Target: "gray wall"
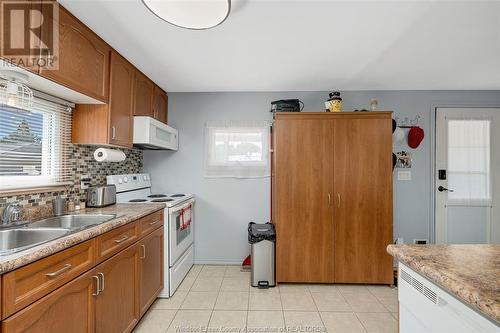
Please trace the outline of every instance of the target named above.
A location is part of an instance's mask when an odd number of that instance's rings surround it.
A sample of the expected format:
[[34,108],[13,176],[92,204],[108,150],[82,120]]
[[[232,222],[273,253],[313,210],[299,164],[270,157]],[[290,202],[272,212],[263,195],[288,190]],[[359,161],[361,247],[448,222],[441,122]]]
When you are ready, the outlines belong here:
[[[161,192],[190,192],[196,195],[195,257],[198,262],[211,263],[223,262],[239,263],[248,254],[249,248],[246,238],[246,226],[249,221],[264,222],[269,220],[270,210],[269,179],[205,179],[203,175],[204,141],[204,123],[211,120],[264,120],[273,118],[269,112],[270,101],[288,98],[299,98],[304,102],[306,111],[323,111],[328,92],[288,92],[280,93],[169,93],[169,124],[179,130],[179,152],[146,151],[144,155],[144,170],[152,174],[154,183],[153,190]],[[500,106],[500,92],[428,91],[363,91],[363,92],[343,92],[344,110],[367,108],[370,98],[378,98],[380,110],[395,110],[395,116],[413,118],[417,115],[421,116],[419,124],[425,131],[425,139],[415,151],[404,145],[393,150],[410,150],[413,154],[412,181],[394,181],[394,226],[395,237],[403,237],[407,243],[416,238],[430,239],[431,219],[431,139],[434,135],[431,108],[436,105],[463,106]]]

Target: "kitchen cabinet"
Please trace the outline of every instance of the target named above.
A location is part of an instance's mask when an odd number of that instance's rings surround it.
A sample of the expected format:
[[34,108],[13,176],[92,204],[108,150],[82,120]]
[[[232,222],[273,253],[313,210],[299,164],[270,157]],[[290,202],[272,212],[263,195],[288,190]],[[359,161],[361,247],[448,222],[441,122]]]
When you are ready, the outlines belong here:
[[130,332],[137,322],[139,318],[138,293],[139,282],[138,277],[138,247],[134,245],[119,253],[96,267],[96,272],[100,279],[100,291],[96,298],[96,332],[108,333],[119,332]]
[[2,333],[40,332],[63,333],[84,333],[95,332],[94,318],[95,296],[97,289],[97,277],[93,271],[82,275],[17,313],[2,322]]
[[391,112],[348,113],[305,113],[276,113],[273,131],[274,148],[273,159],[273,219],[277,230],[276,253],[277,282],[319,282],[393,284],[392,258],[386,253],[386,246],[392,243],[392,135]]
[[[109,84],[109,60],[111,48],[91,30],[87,27],[61,6],[59,4],[59,10],[58,21],[53,23],[58,25],[59,29],[59,39],[58,68],[55,70],[51,68],[40,68],[40,75],[56,82],[83,94],[94,98],[103,102],[108,102]],[[47,9],[52,10],[52,6],[48,6]]]
[[160,88],[156,85],[154,90],[153,109],[153,117],[158,120],[164,123],[167,123],[168,113],[168,97],[166,93]]
[[154,232],[147,236],[142,241],[138,243],[140,259],[139,262],[139,280],[140,282],[139,293],[140,315],[142,316],[146,312],[149,307],[155,300],[157,295],[163,288],[163,270],[164,264],[162,246],[163,248],[164,237],[163,228],[159,228]]
[[332,120],[314,119],[307,119],[302,121],[290,120],[279,120],[275,123],[276,149],[276,157],[277,161],[275,173],[276,189],[276,231],[278,238],[276,244],[277,258],[276,265],[277,275],[280,282],[333,282],[333,225],[331,220],[332,210],[331,197],[333,193],[333,180],[332,167],[333,161],[331,151],[334,138],[330,135],[333,124]]
[[[7,312],[2,322],[2,333],[19,332],[61,332],[130,332],[138,322],[163,288],[163,209],[91,239],[2,275],[1,303]],[[117,246],[109,246],[110,243],[120,244]]]
[[155,84],[148,78],[143,74],[137,70],[135,71],[134,90],[134,116],[147,116],[154,117],[153,102],[153,97],[155,90]]
[[96,144],[121,147],[131,148],[133,139],[133,92],[135,69],[129,62],[117,53],[112,50],[110,64],[110,84],[109,103],[101,105],[88,105],[78,104],[73,113],[73,125],[72,142],[75,144]]

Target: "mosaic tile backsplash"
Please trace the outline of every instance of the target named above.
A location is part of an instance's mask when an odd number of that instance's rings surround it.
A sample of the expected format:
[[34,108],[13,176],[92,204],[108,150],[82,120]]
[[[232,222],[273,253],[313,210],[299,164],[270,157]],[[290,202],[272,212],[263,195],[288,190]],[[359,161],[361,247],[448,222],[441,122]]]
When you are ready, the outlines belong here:
[[106,162],[98,162],[94,160],[93,153],[98,147],[93,146],[73,145],[70,163],[72,170],[72,185],[68,185],[65,190],[56,192],[50,192],[0,197],[0,210],[10,202],[19,201],[20,205],[25,208],[50,204],[55,197],[70,198],[77,200],[85,199],[85,190],[80,189],[80,177],[83,175],[90,175],[92,185],[101,185],[106,184],[106,175],[113,174],[138,173],[143,172],[143,151],[134,149],[121,149],[126,155],[126,160],[120,163]]

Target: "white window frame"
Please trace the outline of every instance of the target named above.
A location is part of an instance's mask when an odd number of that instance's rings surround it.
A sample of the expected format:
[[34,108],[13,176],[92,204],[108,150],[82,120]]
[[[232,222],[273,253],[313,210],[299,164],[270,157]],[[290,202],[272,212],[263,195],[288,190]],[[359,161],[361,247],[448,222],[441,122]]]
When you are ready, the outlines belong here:
[[[0,191],[26,190],[32,188],[49,187],[67,185],[72,184],[65,169],[69,167],[63,155],[69,148],[70,142],[63,142],[61,135],[62,130],[67,132],[68,128],[59,128],[63,123],[68,124],[67,120],[61,120],[67,115],[58,115],[56,111],[48,111],[44,106],[51,104],[56,106],[54,103],[43,100],[38,100],[30,112],[36,114],[42,114],[43,118],[42,142],[41,175],[31,176],[26,175],[18,176],[4,176],[0,175]],[[66,109],[67,106],[57,105],[60,108]],[[69,123],[69,131],[71,131],[71,117]],[[29,112],[27,111],[19,110],[19,112]],[[40,110],[36,106],[41,105]]]
[[[269,177],[270,161],[269,153],[270,141],[270,123],[267,121],[210,121],[206,123],[205,132],[205,161],[204,176],[207,178],[258,178]],[[262,138],[261,144],[262,148],[262,160],[258,161],[227,161],[222,162],[215,159],[215,151],[216,147],[215,142],[216,135],[220,133],[236,133],[234,132],[245,133],[260,133]]]

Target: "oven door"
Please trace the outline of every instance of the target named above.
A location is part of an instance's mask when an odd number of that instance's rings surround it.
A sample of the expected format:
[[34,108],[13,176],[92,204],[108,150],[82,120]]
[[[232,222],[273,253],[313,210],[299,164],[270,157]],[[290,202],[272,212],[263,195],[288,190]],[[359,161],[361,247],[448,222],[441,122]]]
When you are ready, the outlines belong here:
[[194,199],[191,199],[169,209],[169,266],[173,267],[177,261],[188,248],[193,244],[194,238],[193,221],[194,223]]

